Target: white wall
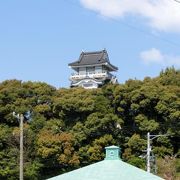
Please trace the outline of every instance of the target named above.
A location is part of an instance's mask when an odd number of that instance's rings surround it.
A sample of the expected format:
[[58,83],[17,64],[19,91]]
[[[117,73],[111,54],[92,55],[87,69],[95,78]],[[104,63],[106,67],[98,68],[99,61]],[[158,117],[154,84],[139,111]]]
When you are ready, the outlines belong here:
[[102,66],[96,66],[95,69],[95,73],[102,73]]
[[79,74],[86,74],[86,68],[84,67],[80,67],[79,70]]

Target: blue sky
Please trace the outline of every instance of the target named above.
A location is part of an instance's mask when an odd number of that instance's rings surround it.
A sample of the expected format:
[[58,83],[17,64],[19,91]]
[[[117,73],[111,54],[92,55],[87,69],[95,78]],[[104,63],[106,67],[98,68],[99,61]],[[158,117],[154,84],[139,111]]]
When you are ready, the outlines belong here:
[[116,74],[120,83],[124,83],[128,79],[133,78],[142,79],[147,76],[154,77],[158,75],[160,71],[168,66],[173,66],[178,69],[180,68],[180,4],[172,0],[152,0],[151,2],[147,0],[134,0],[133,2],[129,0],[31,0],[27,1],[21,0],[8,0],[4,1],[0,1],[0,82],[9,79],[17,79],[25,81],[42,81],[56,87],[68,87],[70,83],[68,78],[72,71],[68,67],[68,63],[78,59],[81,51],[92,51],[101,50],[105,48],[108,52],[111,63],[118,66],[119,70]]

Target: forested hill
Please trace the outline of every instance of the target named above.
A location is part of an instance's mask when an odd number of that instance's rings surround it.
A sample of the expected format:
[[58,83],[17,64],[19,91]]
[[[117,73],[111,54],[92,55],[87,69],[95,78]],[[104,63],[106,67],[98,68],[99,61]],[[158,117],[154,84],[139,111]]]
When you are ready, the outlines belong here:
[[156,160],[158,174],[165,178],[178,178],[180,167],[179,156],[180,136],[180,71],[173,68],[168,68],[160,73],[159,77],[153,78],[146,77],[143,81],[137,80],[128,80],[125,84],[113,85],[109,84],[100,89],[86,90],[81,88],[63,89],[57,89],[45,83],[37,82],[23,82],[16,80],[9,80],[5,81],[0,84],[0,179],[18,179],[19,163],[19,123],[16,118],[12,116],[12,112],[25,113],[30,110],[32,113],[32,119],[24,121],[24,173],[25,179],[33,180],[38,179],[42,179],[53,176],[102,160],[104,157],[104,146],[117,145],[121,147],[122,155],[123,160],[145,170],[145,159],[141,158],[147,145],[147,132],[154,134],[168,134],[168,136],[159,137],[153,140],[152,144],[153,151],[157,158]]

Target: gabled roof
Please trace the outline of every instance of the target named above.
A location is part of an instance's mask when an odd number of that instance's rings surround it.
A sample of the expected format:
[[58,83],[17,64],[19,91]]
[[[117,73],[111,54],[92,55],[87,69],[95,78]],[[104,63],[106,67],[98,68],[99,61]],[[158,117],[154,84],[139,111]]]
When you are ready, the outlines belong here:
[[105,64],[107,63],[112,69],[117,70],[118,70],[118,68],[110,63],[109,60],[108,55],[106,50],[101,50],[103,51],[86,52],[82,52],[80,55],[79,60],[76,61],[68,64],[68,65],[72,67],[76,67],[90,65],[98,65]]
[[103,81],[91,78],[87,78],[89,77],[85,78],[81,80],[71,84],[74,86],[78,86],[77,85],[86,83],[89,82],[87,83],[91,83],[94,82],[92,83],[100,84],[101,86],[102,82]]
[[[118,156],[117,158],[117,152],[120,152],[120,148],[119,150],[117,146],[112,146],[108,148],[106,148],[106,156],[105,160],[99,162],[67,173],[51,178],[50,180],[163,180],[163,179],[159,177],[131,165],[122,161]],[[112,156],[112,158],[109,157]]]

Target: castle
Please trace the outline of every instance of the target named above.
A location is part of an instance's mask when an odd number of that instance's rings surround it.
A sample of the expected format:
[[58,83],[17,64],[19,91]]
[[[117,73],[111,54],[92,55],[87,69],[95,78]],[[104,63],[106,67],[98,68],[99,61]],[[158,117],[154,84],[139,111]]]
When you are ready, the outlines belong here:
[[77,61],[67,64],[75,71],[77,71],[75,73],[71,74],[70,79],[71,83],[71,87],[83,87],[87,89],[97,88],[100,87],[107,82],[116,83],[117,81],[116,77],[110,72],[116,71],[119,69],[118,68],[110,63],[107,51],[105,50],[101,50],[103,51],[86,52],[82,52],[80,55],[79,59]]

